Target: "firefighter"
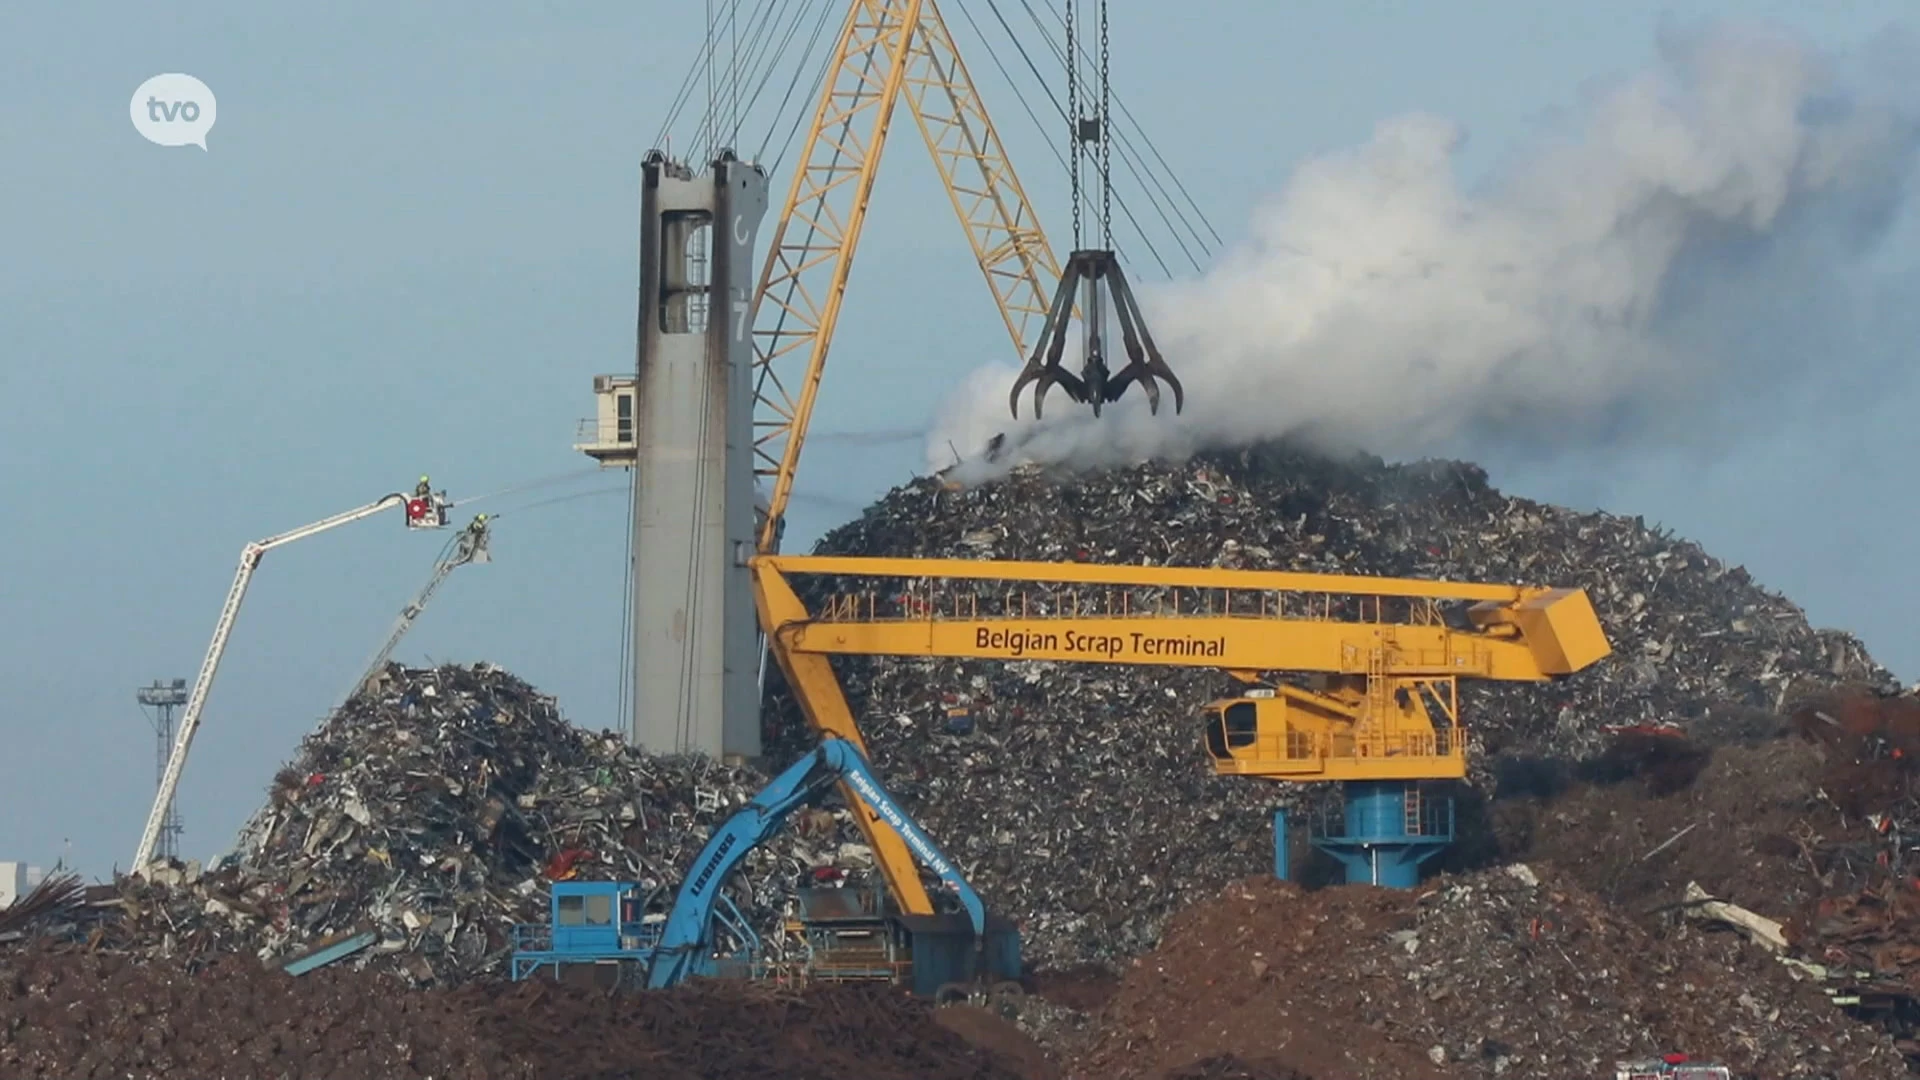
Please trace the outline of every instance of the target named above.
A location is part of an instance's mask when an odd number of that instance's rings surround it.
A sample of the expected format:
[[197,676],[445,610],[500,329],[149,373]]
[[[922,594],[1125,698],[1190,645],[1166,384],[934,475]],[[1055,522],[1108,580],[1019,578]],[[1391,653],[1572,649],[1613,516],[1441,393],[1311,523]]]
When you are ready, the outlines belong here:
[[423,474],[415,488],[415,497],[423,499],[431,498],[431,489],[429,477]]
[[476,516],[458,538],[459,550],[462,557],[470,558],[476,557],[484,550],[481,546],[485,541],[487,515],[481,514]]

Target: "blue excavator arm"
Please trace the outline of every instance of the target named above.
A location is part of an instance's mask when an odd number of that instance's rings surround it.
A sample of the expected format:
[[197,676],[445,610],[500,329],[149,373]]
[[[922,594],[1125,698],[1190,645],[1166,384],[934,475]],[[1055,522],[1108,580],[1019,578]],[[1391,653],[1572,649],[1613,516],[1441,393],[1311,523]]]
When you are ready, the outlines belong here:
[[784,771],[713,834],[691,867],[678,892],[648,972],[648,986],[658,988],[673,986],[699,971],[712,949],[714,905],[727,878],[749,851],[773,837],[788,816],[834,782],[845,780],[905,841],[913,853],[956,893],[968,915],[977,940],[985,934],[985,909],[979,897],[953,863],[880,785],[862,754],[847,740],[830,737]]

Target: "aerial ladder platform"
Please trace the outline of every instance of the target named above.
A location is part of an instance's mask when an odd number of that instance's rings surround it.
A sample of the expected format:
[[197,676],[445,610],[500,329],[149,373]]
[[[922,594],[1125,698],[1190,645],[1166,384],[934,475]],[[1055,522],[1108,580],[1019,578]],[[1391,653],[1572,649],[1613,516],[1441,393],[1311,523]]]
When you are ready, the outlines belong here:
[[184,709],[156,794],[128,873],[142,874],[151,859],[179,784],[193,740],[198,732],[204,707],[246,595],[260,562],[268,551],[347,525],[398,507],[404,511],[404,526],[410,531],[445,529],[451,504],[444,491],[434,489],[428,476],[422,476],[411,493],[393,492],[364,505],[245,545],[233,580],[217,617],[215,629]]
[[412,628],[429,602],[452,571],[464,565],[490,563],[491,522],[487,514],[479,514],[450,542],[448,551],[437,561],[427,582],[403,607],[388,635],[341,701],[340,708],[362,691],[385,669],[399,643]]

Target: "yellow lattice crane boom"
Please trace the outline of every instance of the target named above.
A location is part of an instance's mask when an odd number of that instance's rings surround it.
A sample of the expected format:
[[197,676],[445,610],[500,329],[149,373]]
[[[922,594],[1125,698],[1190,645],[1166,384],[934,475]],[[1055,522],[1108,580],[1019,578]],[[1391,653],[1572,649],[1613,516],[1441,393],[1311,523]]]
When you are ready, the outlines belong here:
[[1018,355],[1028,352],[1046,319],[1060,267],[934,0],[852,0],[806,141],[772,239],[755,302],[755,474],[770,480],[770,498],[761,527],[759,549],[771,551],[792,486],[895,107],[904,97],[928,147]]
[[[971,560],[762,555],[751,562],[762,632],[809,721],[817,730],[861,743],[860,734],[830,660],[837,655],[1055,661],[1222,669],[1253,687],[1243,695],[1202,705],[1204,740],[1217,774],[1346,783],[1349,814],[1374,815],[1388,804],[1400,818],[1393,833],[1372,821],[1315,842],[1349,863],[1349,878],[1397,885],[1449,837],[1427,827],[1416,782],[1464,777],[1467,759],[1455,688],[1460,679],[1543,682],[1582,671],[1610,655],[1610,645],[1584,590],[1272,571]],[[879,822],[862,815],[883,874],[909,911],[924,898],[904,845]],[[791,580],[808,575],[881,584],[832,594],[811,609]],[[1269,672],[1306,676],[1301,682],[1267,681]]]

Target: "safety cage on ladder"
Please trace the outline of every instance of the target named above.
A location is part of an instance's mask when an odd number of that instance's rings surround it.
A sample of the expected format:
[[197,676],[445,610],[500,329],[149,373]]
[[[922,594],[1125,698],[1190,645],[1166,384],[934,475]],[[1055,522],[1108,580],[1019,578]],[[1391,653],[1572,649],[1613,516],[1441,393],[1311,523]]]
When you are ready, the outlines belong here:
[[449,518],[448,512],[452,504],[444,490],[433,490],[429,477],[423,475],[405,503],[405,522],[408,529],[435,529],[447,527]]

